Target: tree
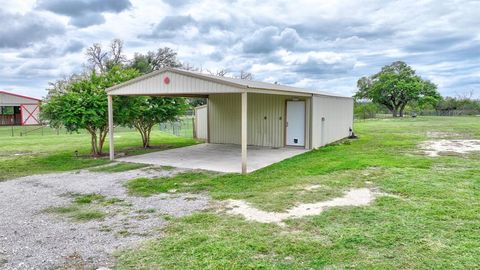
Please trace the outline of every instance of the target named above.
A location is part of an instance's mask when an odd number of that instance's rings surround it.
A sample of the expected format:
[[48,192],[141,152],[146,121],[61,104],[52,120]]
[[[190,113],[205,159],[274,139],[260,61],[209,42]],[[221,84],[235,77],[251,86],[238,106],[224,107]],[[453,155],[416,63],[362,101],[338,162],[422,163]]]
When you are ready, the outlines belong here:
[[99,73],[103,73],[116,66],[120,66],[124,64],[127,58],[123,54],[123,41],[119,39],[114,39],[110,45],[110,51],[104,52],[100,43],[95,43],[90,47],[88,48],[86,53],[87,57],[87,61],[91,64],[91,70],[95,71]]
[[[124,108],[119,110],[116,118],[119,124],[137,129],[141,135],[144,149],[150,147],[150,137],[151,131],[154,125],[163,122],[172,121],[176,121],[179,115],[183,115],[189,106],[185,98],[157,97],[121,97],[118,99],[119,107]],[[144,74],[166,67],[181,68],[182,64],[178,61],[176,52],[168,47],[160,48],[155,52],[150,51],[145,54],[136,53],[128,66],[133,68]]]
[[102,155],[102,151],[105,140],[108,133],[108,123],[107,118],[108,114],[107,107],[107,99],[106,88],[110,87],[119,83],[127,81],[136,77],[139,75],[138,71],[131,69],[122,69],[117,65],[101,75],[94,71],[83,77],[69,83],[64,92],[51,95],[47,103],[42,105],[41,115],[42,119],[48,120],[51,126],[56,128],[63,126],[70,132],[77,132],[84,128],[91,136],[91,152],[93,156],[97,156]]
[[246,71],[241,70],[239,75],[238,78],[245,80],[253,80],[253,74],[249,72],[244,72]]
[[441,97],[437,90],[436,85],[429,81],[423,80],[420,76],[416,75],[414,70],[403,61],[398,61],[383,67],[381,71],[369,77],[363,77],[358,80],[357,85],[358,90],[354,97],[357,99],[366,99],[385,106],[388,108],[394,117],[398,116],[403,117],[405,107],[411,102],[417,102],[420,104],[437,102]]
[[374,118],[379,109],[377,105],[371,102],[355,102],[354,107],[354,113],[355,117],[359,119],[363,119]]
[[129,97],[119,97],[119,103],[123,109],[119,109],[116,113],[116,120],[119,124],[137,129],[141,135],[144,149],[150,147],[150,136],[153,126],[161,122],[174,121],[178,120],[178,116],[183,115],[188,107],[188,105],[185,98],[163,97],[137,97],[133,98]]
[[129,66],[136,69],[144,74],[166,67],[181,68],[182,64],[178,61],[176,52],[170,48],[166,47],[162,48],[159,48],[156,52],[150,51],[145,54],[135,53],[133,58]]

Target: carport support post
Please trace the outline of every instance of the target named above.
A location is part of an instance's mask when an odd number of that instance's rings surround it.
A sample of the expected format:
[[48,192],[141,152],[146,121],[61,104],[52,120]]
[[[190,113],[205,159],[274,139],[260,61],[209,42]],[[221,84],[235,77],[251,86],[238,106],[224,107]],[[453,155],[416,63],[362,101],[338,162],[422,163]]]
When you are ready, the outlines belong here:
[[242,92],[241,97],[241,142],[242,164],[242,174],[246,174],[247,172],[247,92]]
[[109,136],[109,154],[110,160],[114,160],[114,139],[113,132],[114,134],[113,119],[113,105],[112,96],[110,95],[108,95],[108,116]]

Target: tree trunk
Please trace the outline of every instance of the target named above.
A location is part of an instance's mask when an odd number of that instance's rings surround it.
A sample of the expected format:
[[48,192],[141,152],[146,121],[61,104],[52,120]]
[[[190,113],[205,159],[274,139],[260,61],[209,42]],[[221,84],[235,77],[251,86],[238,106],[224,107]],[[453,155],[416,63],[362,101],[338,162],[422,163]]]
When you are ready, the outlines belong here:
[[101,129],[99,136],[101,138],[99,138],[97,150],[99,155],[102,155],[103,153],[103,148],[105,140],[108,134],[108,128],[104,127],[106,128]]
[[404,116],[404,111],[406,104],[402,104],[404,105],[401,105],[399,113],[401,118],[402,117]]
[[398,117],[397,109],[395,108],[394,108],[390,111],[392,112],[392,116],[395,118]]
[[97,136],[95,131],[92,131],[91,134],[92,153],[92,156],[98,156],[99,152],[98,154],[97,141]]
[[149,147],[149,143],[148,138],[147,131],[144,129],[142,133],[142,140],[143,148],[147,148]]
[[150,146],[150,137],[152,126],[149,126],[146,132],[146,140],[144,146],[145,148],[149,148]]
[[134,126],[140,134],[142,139],[142,146],[143,148],[147,148],[147,144],[146,131],[144,126],[140,123],[135,123]]

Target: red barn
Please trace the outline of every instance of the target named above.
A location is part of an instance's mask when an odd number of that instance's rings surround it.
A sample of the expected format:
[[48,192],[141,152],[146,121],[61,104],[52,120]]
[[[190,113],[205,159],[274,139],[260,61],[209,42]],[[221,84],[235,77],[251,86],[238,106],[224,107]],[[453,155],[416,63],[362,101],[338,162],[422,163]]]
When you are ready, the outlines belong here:
[[36,98],[24,96],[0,90],[0,125],[6,126],[15,125],[40,125],[39,114],[40,110],[40,106],[41,100]]

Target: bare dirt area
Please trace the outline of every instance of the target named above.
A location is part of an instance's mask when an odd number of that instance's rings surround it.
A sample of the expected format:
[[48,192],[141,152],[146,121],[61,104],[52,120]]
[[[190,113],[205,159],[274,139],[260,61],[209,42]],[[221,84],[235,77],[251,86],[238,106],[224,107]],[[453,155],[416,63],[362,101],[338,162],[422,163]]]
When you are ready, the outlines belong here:
[[454,139],[452,140],[443,139],[439,140],[430,140],[425,142],[420,145],[420,147],[424,152],[427,156],[436,157],[442,154],[447,154],[452,153],[457,154],[461,154],[461,155],[480,151],[480,140],[472,140],[474,139],[466,140],[462,140]]
[[[158,229],[165,225],[170,217],[184,216],[210,207],[209,196],[196,194],[162,194],[149,197],[134,197],[127,194],[123,184],[128,180],[139,177],[154,177],[174,175],[179,170],[140,169],[116,173],[91,172],[84,170],[73,172],[38,175],[20,178],[0,183],[0,269],[92,269],[114,266],[114,260],[112,253],[118,249],[130,247],[143,240],[159,237],[161,233]],[[91,194],[104,199],[97,203],[73,202],[83,194]],[[78,220],[59,212],[70,211],[74,207],[78,208]],[[56,209],[53,213],[50,209]]]
[[282,222],[291,218],[299,218],[307,216],[319,215],[325,210],[332,207],[351,206],[365,206],[370,204],[377,196],[386,195],[368,188],[359,188],[357,189],[352,189],[348,191],[341,197],[331,199],[331,200],[314,203],[299,204],[295,207],[291,208],[284,212],[269,212],[258,209],[246,202],[241,200],[229,200],[227,203],[227,213],[235,215],[242,215],[245,219],[262,223],[275,223],[282,226],[286,224]]

